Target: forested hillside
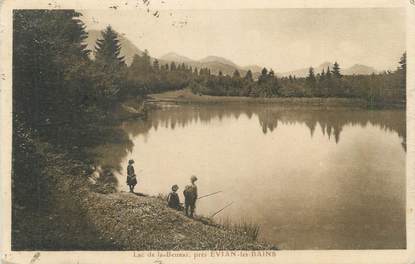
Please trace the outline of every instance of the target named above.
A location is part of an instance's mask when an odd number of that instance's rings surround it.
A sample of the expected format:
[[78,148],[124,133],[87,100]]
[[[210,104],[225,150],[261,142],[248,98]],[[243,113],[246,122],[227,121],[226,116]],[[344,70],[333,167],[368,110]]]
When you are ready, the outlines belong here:
[[258,79],[254,79],[251,71],[249,71],[242,77],[238,70],[234,72],[232,76],[222,74],[220,71],[218,75],[213,75],[208,72],[204,71],[199,74],[196,81],[192,83],[191,89],[195,93],[222,96],[277,97],[330,97],[361,98],[367,100],[369,105],[373,105],[404,104],[406,96],[406,54],[404,53],[400,59],[399,64],[396,70],[392,72],[384,72],[379,74],[361,75],[343,75],[339,64],[335,61],[333,68],[328,67],[320,72],[315,72],[314,68],[310,67],[307,77],[303,77],[289,76],[280,78],[276,76],[273,70],[263,69]]

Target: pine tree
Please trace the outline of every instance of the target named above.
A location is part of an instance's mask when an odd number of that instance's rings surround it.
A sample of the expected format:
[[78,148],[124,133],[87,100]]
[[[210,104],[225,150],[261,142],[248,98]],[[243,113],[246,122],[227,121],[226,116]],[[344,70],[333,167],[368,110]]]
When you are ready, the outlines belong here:
[[253,78],[252,71],[250,70],[248,70],[244,78],[245,80],[249,82],[253,82]]
[[406,52],[404,52],[400,59],[399,64],[400,65],[399,68],[401,70],[405,73],[403,74],[406,74]]
[[406,52],[404,52],[400,59],[399,64],[398,71],[397,69],[397,74],[399,78],[399,87],[400,89],[398,97],[399,97],[400,94],[400,98],[403,102],[406,98]]
[[340,67],[338,63],[336,61],[333,66],[333,68],[332,73],[335,78],[341,78],[342,76],[340,72]]
[[95,48],[95,55],[96,61],[102,63],[110,65],[124,65],[124,57],[120,55],[121,50],[121,46],[120,42],[118,38],[118,34],[114,31],[110,25],[106,29],[101,32],[102,35],[100,39],[97,40]]
[[142,62],[144,66],[146,71],[150,71],[151,69],[151,58],[147,49],[145,49],[144,52],[141,57],[142,57]]
[[153,67],[154,71],[158,72],[160,69],[159,62],[156,58],[153,62]]
[[307,77],[306,78],[306,82],[307,86],[310,90],[310,94],[312,95],[316,95],[316,78],[313,67],[310,67],[309,69],[309,73]]
[[176,71],[177,67],[176,69],[176,65],[175,62],[171,62],[170,66],[170,70],[171,72]]
[[95,48],[95,61],[92,67],[94,67],[92,77],[93,78],[97,96],[97,101],[100,107],[108,113],[114,105],[116,100],[127,93],[127,91],[120,91],[127,86],[122,83],[126,80],[127,69],[124,61],[124,57],[120,55],[121,49],[121,45],[117,34],[109,24],[106,29],[101,32],[101,38],[97,40]]
[[329,66],[328,65],[326,72],[326,79],[330,79],[331,77],[331,71]]
[[87,100],[93,92],[88,82],[87,70],[89,62],[88,53],[85,42],[87,35],[84,24],[79,19],[81,14],[73,10],[15,10],[13,14],[13,113],[19,115],[32,129],[41,129],[46,128],[42,125],[46,120],[50,123],[59,122],[63,120],[79,119],[80,124],[79,112],[88,106]]
[[241,77],[239,71],[237,70],[235,70],[233,74],[233,78],[238,79]]
[[306,79],[310,81],[315,82],[316,80],[314,72],[314,68],[312,67],[309,68],[309,73]]

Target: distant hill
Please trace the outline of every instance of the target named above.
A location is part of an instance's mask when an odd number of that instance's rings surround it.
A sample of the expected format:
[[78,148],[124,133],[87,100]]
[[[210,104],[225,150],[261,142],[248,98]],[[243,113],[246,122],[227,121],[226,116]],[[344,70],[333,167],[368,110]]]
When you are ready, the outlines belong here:
[[347,75],[351,75],[355,74],[356,75],[360,74],[365,75],[369,75],[373,73],[378,73],[378,71],[372,67],[371,67],[364,65],[359,64],[355,64],[349,68],[344,69],[342,72],[342,74]]
[[173,61],[179,63],[193,62],[193,60],[187,57],[179,55],[179,54],[172,52],[170,52],[160,57],[159,60],[164,61],[171,62]]
[[[375,73],[379,72],[375,69],[371,67],[364,65],[358,64],[356,64],[348,68],[342,68],[340,69],[342,74],[344,75],[348,75],[369,74]],[[309,71],[309,67],[305,68],[304,68],[292,71],[280,73],[276,74],[279,76],[288,76],[290,75],[298,77],[305,77],[307,76]],[[329,66],[332,71],[333,67],[333,63],[327,62],[325,62],[316,67],[313,67],[314,69],[315,74],[320,73],[324,70],[325,72]]]
[[[195,68],[209,68],[213,74],[218,74],[219,71],[226,75],[232,75],[235,70],[238,70],[243,77],[249,69],[252,71],[254,78],[258,77],[263,67],[256,65],[240,66],[225,58],[217,56],[208,56],[199,60],[194,60],[185,56],[172,52],[171,52],[164,55],[159,58],[160,64],[164,64],[173,62],[180,63],[184,63]],[[120,35],[119,38],[122,46],[121,51],[121,55],[125,57],[126,65],[130,65],[135,54],[142,55],[144,52],[138,48],[127,38]],[[348,68],[342,69],[341,70],[342,75],[364,74],[370,74],[379,72],[375,69],[366,65],[356,64]],[[88,37],[86,40],[87,48],[94,51],[97,39],[101,37],[101,32],[97,30],[90,30],[88,33]],[[291,75],[299,77],[305,77],[308,75],[309,67],[286,72],[276,73],[277,76],[287,76]],[[333,68],[333,64],[329,62],[325,62],[314,68],[315,74],[320,73],[323,69],[326,70],[328,66],[332,69]],[[93,57],[93,52],[91,54]]]
[[253,73],[254,78],[258,76],[262,68],[256,65],[242,67],[227,59],[222,57],[214,56],[208,56],[199,60],[194,60],[176,53],[171,52],[160,57],[160,61],[164,63],[169,62],[169,63],[173,61],[177,63],[184,63],[193,67],[193,68],[197,67],[198,69],[203,68],[209,68],[213,74],[217,74],[220,70],[223,74],[232,76],[235,70],[238,70],[242,76],[246,74],[246,72],[250,69]]
[[255,73],[260,73],[264,67],[261,67],[257,65],[250,65],[246,66],[243,66],[242,69],[247,71],[250,70]]
[[[204,58],[200,60],[194,60],[176,53],[170,52],[158,58],[160,64],[164,64],[173,62],[180,63],[184,63],[190,66],[199,68],[207,68],[211,69],[212,73],[216,74],[221,71],[225,74],[232,75],[237,68],[241,74],[245,74],[248,69],[245,67],[240,67],[231,61],[221,57],[213,56],[209,56]],[[138,48],[127,38],[120,35],[119,38],[122,46],[121,51],[121,55],[125,57],[126,65],[130,65],[135,54],[142,55],[143,51]],[[86,40],[87,48],[94,51],[97,39],[101,38],[101,32],[97,30],[90,30],[88,34],[88,38]],[[255,70],[253,68],[254,76],[259,74],[255,74]],[[94,56],[92,51],[91,56]],[[255,67],[259,69],[259,66]]]
[[229,60],[222,57],[214,56],[208,56],[204,58],[199,60],[200,63],[218,63],[233,66],[235,68],[241,68],[233,62]]

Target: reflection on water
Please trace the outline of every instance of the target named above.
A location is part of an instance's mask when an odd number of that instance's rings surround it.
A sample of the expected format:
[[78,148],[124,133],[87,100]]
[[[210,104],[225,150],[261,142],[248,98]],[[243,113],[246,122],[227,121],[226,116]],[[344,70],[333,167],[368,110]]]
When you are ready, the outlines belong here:
[[257,116],[260,128],[265,133],[272,132],[277,128],[279,124],[284,125],[298,123],[306,125],[310,131],[310,135],[312,136],[318,124],[323,134],[329,138],[333,137],[337,143],[340,139],[340,135],[344,126],[348,125],[366,127],[368,124],[376,126],[384,130],[396,132],[403,140],[402,144],[404,147],[406,128],[405,115],[404,111],[398,110],[375,110],[371,111],[356,109],[334,109],[304,108],[291,109],[262,105],[240,105],[236,104],[231,106],[219,105],[213,105],[200,107],[196,106],[171,106],[165,108],[152,114],[149,121],[144,123],[138,122],[127,123],[123,126],[134,136],[147,133],[153,127],[156,131],[159,126],[167,128],[185,127],[188,123],[199,122],[204,124],[208,124],[213,120],[220,120],[231,118],[238,119],[242,114],[251,119],[253,115]]
[[405,112],[398,110],[387,110],[373,111],[350,109],[283,108],[272,106],[234,104],[236,105],[182,106],[166,107],[151,113],[147,121],[135,121],[123,123],[123,128],[129,135],[131,140],[128,145],[118,144],[109,144],[102,146],[102,162],[121,167],[119,178],[121,191],[128,189],[124,184],[126,161],[131,158],[135,159],[139,178],[138,191],[152,194],[167,193],[171,185],[178,184],[181,192],[191,174],[196,174],[199,178],[198,184],[201,195],[222,189],[223,193],[199,201],[197,211],[208,216],[233,200],[233,205],[222,212],[217,218],[229,218],[233,221],[248,219],[261,225],[261,238],[276,244],[283,249],[342,249],[405,248]]

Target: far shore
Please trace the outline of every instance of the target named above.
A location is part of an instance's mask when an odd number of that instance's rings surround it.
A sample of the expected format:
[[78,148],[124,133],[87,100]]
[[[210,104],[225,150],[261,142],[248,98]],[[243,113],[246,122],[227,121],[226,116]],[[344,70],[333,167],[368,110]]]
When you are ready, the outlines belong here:
[[[220,96],[198,95],[191,92],[190,89],[184,89],[180,90],[172,91],[156,94],[152,94],[148,95],[147,102],[189,104],[193,103],[200,104],[232,103],[249,103],[270,104],[284,106],[308,106],[331,107],[348,107],[369,108],[370,106],[366,100],[358,98],[330,98],[308,97],[281,97],[267,98],[253,97],[231,96]],[[404,104],[395,104],[393,105],[376,105],[375,108],[404,108]]]

